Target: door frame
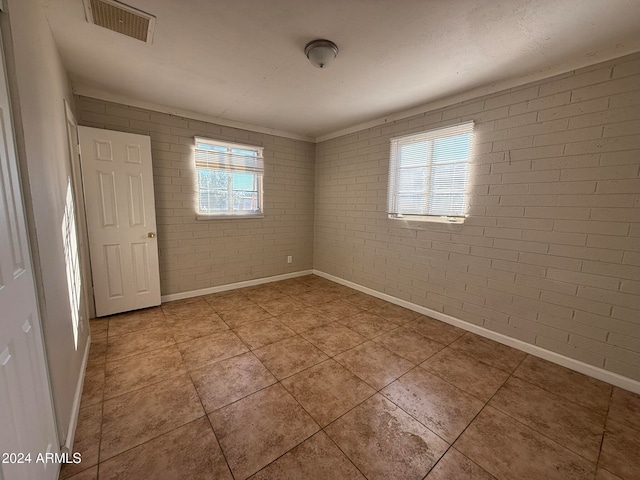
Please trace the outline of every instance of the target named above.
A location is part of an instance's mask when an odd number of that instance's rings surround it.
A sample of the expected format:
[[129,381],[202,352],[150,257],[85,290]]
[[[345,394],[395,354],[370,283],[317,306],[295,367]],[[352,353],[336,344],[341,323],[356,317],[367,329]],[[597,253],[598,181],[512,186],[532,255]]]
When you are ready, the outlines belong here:
[[[95,300],[93,294],[93,284],[90,257],[88,231],[86,217],[84,187],[82,176],[81,154],[79,146],[79,141],[78,124],[74,114],[68,102],[64,98],[64,103],[68,145],[69,160],[71,167],[76,217],[77,233],[82,248],[80,248],[80,255],[82,291],[81,295],[84,301],[85,309],[85,317],[86,321],[95,317]],[[75,132],[75,139],[72,133]]]

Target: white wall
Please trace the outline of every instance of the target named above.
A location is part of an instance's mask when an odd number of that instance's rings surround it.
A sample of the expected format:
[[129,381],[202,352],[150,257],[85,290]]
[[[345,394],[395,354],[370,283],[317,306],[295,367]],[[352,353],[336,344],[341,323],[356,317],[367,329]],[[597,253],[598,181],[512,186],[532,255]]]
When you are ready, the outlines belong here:
[[34,262],[38,286],[40,307],[59,435],[63,442],[71,419],[75,393],[81,373],[84,352],[87,341],[88,325],[75,342],[68,289],[62,229],[67,191],[71,175],[68,152],[64,100],[74,102],[69,83],[40,2],[36,0],[6,0],[11,36],[3,30],[3,36],[10,42],[5,42],[18,147],[24,185]]

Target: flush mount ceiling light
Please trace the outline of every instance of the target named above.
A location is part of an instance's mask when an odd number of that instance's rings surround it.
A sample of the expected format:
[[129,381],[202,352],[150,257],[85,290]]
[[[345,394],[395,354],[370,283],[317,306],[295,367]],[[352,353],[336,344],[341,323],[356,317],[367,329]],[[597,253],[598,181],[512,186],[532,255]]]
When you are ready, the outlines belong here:
[[338,53],[338,48],[336,44],[328,40],[322,39],[318,39],[310,42],[305,46],[304,52],[312,65],[318,68],[326,68],[336,57]]

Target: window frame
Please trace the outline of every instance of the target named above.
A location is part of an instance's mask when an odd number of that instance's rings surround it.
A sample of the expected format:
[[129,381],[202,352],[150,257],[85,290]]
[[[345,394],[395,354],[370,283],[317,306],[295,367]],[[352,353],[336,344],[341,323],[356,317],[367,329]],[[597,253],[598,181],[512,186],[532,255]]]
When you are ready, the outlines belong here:
[[[194,148],[194,162],[196,189],[195,210],[197,220],[264,218],[264,193],[263,189],[264,175],[264,147],[253,145],[241,144],[196,136]],[[228,186],[228,199],[231,209],[223,211],[204,211],[200,210],[201,202],[200,169],[206,169],[230,172],[228,173],[250,172],[254,174],[255,190],[257,197],[258,209],[249,211],[233,210],[233,194],[234,190],[232,180]],[[203,151],[206,150],[198,148],[199,143],[227,149],[225,164],[213,162],[208,163],[198,160],[198,150]],[[232,165],[233,161],[232,150],[241,150],[255,152],[255,157],[238,155],[236,161],[242,157],[248,159],[255,158],[255,166],[248,166]]]
[[[420,221],[444,223],[463,223],[468,214],[468,189],[470,181],[470,174],[474,129],[475,125],[473,121],[440,127],[406,135],[390,138],[390,154],[387,199],[387,210],[388,218],[412,221]],[[445,214],[438,213],[431,214],[427,213],[432,205],[432,201],[435,196],[433,178],[434,167],[450,165],[464,165],[466,170],[463,183],[464,189],[462,203],[464,209],[463,213],[456,212],[451,209]],[[425,178],[422,184],[422,189],[413,193],[426,197],[420,213],[411,213],[401,212],[400,199],[402,194],[410,193],[407,188],[402,189],[401,171],[422,169]],[[459,160],[446,160],[440,163],[434,163],[435,142],[450,137],[462,136],[468,134],[467,157]],[[404,146],[424,144],[425,156],[424,162],[402,166],[401,148]],[[455,195],[460,192],[450,192]]]

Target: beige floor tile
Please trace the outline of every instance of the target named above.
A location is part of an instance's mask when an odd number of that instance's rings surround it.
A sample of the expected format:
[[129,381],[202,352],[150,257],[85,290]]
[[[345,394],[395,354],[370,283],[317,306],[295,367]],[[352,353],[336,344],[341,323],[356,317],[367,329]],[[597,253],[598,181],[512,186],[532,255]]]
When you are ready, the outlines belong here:
[[595,480],[622,480],[621,478],[601,468],[598,468],[596,475]]
[[304,309],[280,315],[276,318],[297,333],[305,332],[312,329],[317,328],[333,321],[330,318],[322,314],[310,307],[305,307]]
[[103,339],[106,339],[108,335],[108,331],[109,317],[104,318],[92,319],[89,322],[90,328],[90,332],[92,341]]
[[186,305],[203,303],[205,300],[205,296],[196,296],[162,303],[162,309],[169,309],[180,308]]
[[375,395],[340,418],[325,429],[326,433],[369,480],[421,480],[449,447],[444,441],[380,394]]
[[437,464],[431,471],[425,480],[496,480],[494,477],[452,447],[447,452],[440,460]]
[[640,479],[640,437],[637,430],[628,427],[611,420],[607,420],[606,429],[599,462],[599,466],[607,471],[616,475],[625,480],[636,480]]
[[404,375],[381,391],[382,394],[392,401],[446,441],[452,443],[464,430],[483,407],[484,403],[432,374],[420,368],[416,368]]
[[472,395],[482,401],[487,402],[491,397],[509,377],[509,373],[493,367],[467,355],[460,350],[447,347],[434,355],[419,366]]
[[343,300],[340,299],[317,305],[314,308],[324,316],[334,321],[337,320],[341,320],[345,318],[356,314],[362,311],[361,309]]
[[366,480],[357,469],[325,434],[321,431],[305,441],[251,477],[250,480],[326,480],[330,479],[343,480]]
[[360,308],[364,310],[368,310],[377,307],[384,306],[387,302],[376,297],[356,291],[356,292],[341,299]]
[[498,479],[535,480],[539,479],[554,480],[585,480],[594,478],[596,465],[493,408],[488,406],[484,408],[453,446],[481,467]]
[[108,346],[108,340],[105,338],[97,340],[91,340],[90,348],[88,357],[87,368],[104,367],[106,360],[106,354]]
[[397,328],[397,325],[367,311],[365,311],[345,318],[339,322],[362,336],[370,339],[389,331]]
[[210,414],[210,419],[227,461],[236,480],[243,480],[264,467],[318,431],[319,427],[286,390],[281,385],[276,384]]
[[420,335],[404,327],[400,327],[385,333],[373,339],[376,342],[400,356],[407,359],[415,364],[419,364],[444,348],[445,346]]
[[102,402],[104,398],[105,368],[95,368],[89,369],[88,367],[85,376],[81,401],[81,407],[87,406]]
[[533,356],[529,355],[523,361],[514,373],[514,375],[562,397],[586,407],[603,415],[607,412],[608,404],[612,389],[611,385],[561,366]]
[[395,304],[387,303],[385,305],[371,309],[370,312],[378,315],[388,321],[401,326],[415,319],[421,315],[416,312]]
[[566,447],[585,458],[595,463],[598,458],[604,430],[604,417],[586,408],[573,403],[517,378],[510,378],[488,404],[505,413],[531,428]]
[[255,350],[254,353],[277,378],[281,380],[329,358],[312,344],[299,336],[294,336]]
[[194,386],[188,376],[182,376],[160,382],[144,388],[105,401],[103,405],[103,415],[102,436],[100,448],[100,460],[103,461],[151,439],[196,419],[205,414]]
[[272,285],[285,294],[295,296],[302,293],[307,292],[313,288],[297,279],[288,279],[283,281],[276,282]]
[[223,360],[246,352],[250,350],[232,330],[226,330],[209,336],[178,344],[177,346],[181,353],[186,367],[191,370]]
[[216,333],[230,328],[216,313],[212,312],[204,316],[199,316],[175,320],[170,316],[168,322],[176,342],[180,343]]
[[166,303],[162,305],[163,312],[167,318],[180,319],[187,319],[195,317],[206,316],[214,312],[213,308],[201,297],[194,298],[183,300]]
[[256,305],[256,303],[244,294],[240,293],[236,290],[224,292],[208,295],[204,297],[206,300],[218,314],[231,312],[248,306]]
[[[97,480],[98,476],[98,466],[96,465],[72,476],[67,478],[69,480]],[[64,477],[59,477],[62,478]]]
[[414,367],[414,364],[372,341],[369,341],[343,353],[335,357],[336,362],[337,361],[357,376],[378,391]]
[[338,284],[333,282],[328,282],[330,283],[318,286],[319,290],[334,294],[338,296],[338,298],[349,296],[356,292],[356,290],[343,285]]
[[[158,307],[91,320],[92,338],[74,450],[83,452],[81,465],[64,465],[60,477],[65,480],[161,479],[189,478],[234,480],[303,479],[529,480],[536,479],[640,480],[640,397],[469,332],[314,275],[166,303]],[[609,422],[603,436],[605,414]],[[596,472],[599,443],[602,447]]]
[[319,425],[324,427],[375,393],[373,389],[334,360],[328,360],[282,381],[283,385],[316,421]]
[[275,383],[277,380],[251,352],[227,359],[191,372],[191,377],[206,411],[211,412]]
[[629,391],[614,387],[609,407],[608,418],[622,424],[640,431],[640,395],[633,393]]
[[303,292],[295,296],[297,297],[295,298],[307,305],[312,306],[333,301],[340,299],[342,296],[341,294],[330,291],[319,289],[313,289],[307,292]]
[[109,337],[114,336],[121,335],[149,328],[166,326],[165,321],[165,316],[161,307],[153,307],[145,309],[138,310],[108,317],[109,329]]
[[333,322],[314,329],[303,332],[301,335],[329,356],[335,356],[368,340],[367,339],[346,327],[338,322]]
[[110,336],[108,340],[108,344],[106,356],[107,361],[111,361],[169,346],[175,344],[175,340],[168,326],[162,326],[137,331],[116,336]]
[[231,474],[223,456],[208,419],[203,417],[149,441],[100,464],[100,480],[139,480],[146,479],[163,480],[186,479],[211,480],[232,480]]
[[320,288],[332,285],[334,284],[334,282],[314,274],[304,276],[296,278],[302,282],[313,288]]
[[506,371],[512,373],[527,355],[526,353],[470,332],[468,332],[451,344],[451,348],[459,349],[468,355],[472,356],[492,366]]
[[60,473],[60,479],[65,479],[89,468],[98,464],[100,448],[102,417],[102,403],[85,407],[79,410],[72,454],[73,453],[80,453],[82,462],[78,464],[71,463],[63,464]]
[[453,342],[463,335],[466,331],[427,316],[421,315],[413,321],[406,324],[406,328],[439,343],[447,345]]
[[186,374],[186,369],[183,363],[181,354],[175,344],[167,347],[113,361],[106,364],[106,373],[104,391],[105,400],[152,384],[165,379]]
[[296,333],[281,322],[274,318],[269,319],[241,326],[234,329],[235,333],[252,349],[256,349],[296,335]]
[[267,319],[273,316],[257,304],[254,304],[246,306],[240,308],[223,312],[218,312],[227,325],[231,328],[235,328],[255,322]]
[[287,295],[285,295],[260,302],[258,302],[259,305],[271,314],[275,316],[281,315],[287,313],[298,311],[307,308],[305,304]]
[[276,288],[270,285],[266,284],[252,287],[243,288],[240,291],[245,294],[252,300],[259,303],[276,298],[282,296],[282,292]]

